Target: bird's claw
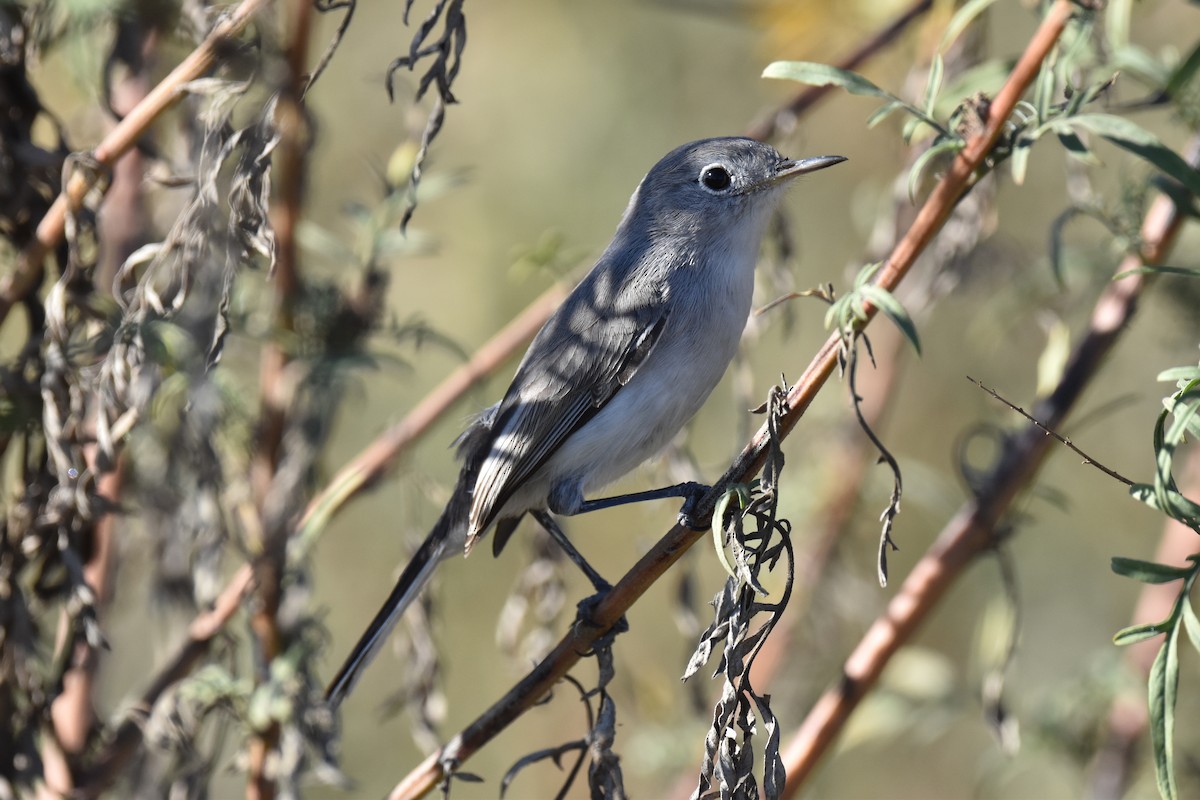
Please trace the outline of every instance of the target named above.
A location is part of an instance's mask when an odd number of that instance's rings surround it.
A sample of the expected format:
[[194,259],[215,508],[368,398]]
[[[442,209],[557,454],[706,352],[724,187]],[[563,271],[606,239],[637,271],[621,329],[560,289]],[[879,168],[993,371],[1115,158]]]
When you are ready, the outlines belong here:
[[[595,612],[599,604],[608,594],[612,589],[611,585],[597,586],[596,593],[579,601],[577,608],[576,624],[594,628],[599,628],[603,627],[601,623],[597,622]],[[609,627],[609,633],[614,634],[626,632],[629,628],[627,618],[623,615]]]
[[700,521],[697,515],[699,505],[701,500],[711,487],[697,484],[694,492],[686,498],[680,509],[677,520],[680,525],[690,530],[705,530],[710,526]]

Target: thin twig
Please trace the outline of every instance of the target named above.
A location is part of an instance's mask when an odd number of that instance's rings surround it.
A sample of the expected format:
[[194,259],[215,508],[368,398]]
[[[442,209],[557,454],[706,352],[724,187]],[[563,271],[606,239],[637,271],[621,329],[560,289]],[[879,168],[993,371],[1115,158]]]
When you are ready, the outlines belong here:
[[1117,472],[1109,468],[1089,455],[1076,445],[1067,437],[1060,434],[1021,408],[1000,395],[997,391],[985,385],[980,381],[968,375],[967,379],[999,401],[1060,442],[1081,457],[1085,465],[1092,465],[1107,475],[1127,486],[1133,486],[1134,482]]
[[[689,530],[677,525],[649,550],[591,612],[597,627],[575,626],[543,660],[501,699],[399,782],[389,796],[394,799],[420,797],[437,786],[450,768],[464,762],[546,694],[605,630],[617,622],[647,589],[706,532]],[[1041,63],[1057,41],[1072,14],[1073,6],[1069,0],[1056,0],[1010,76],[990,106],[986,127],[966,144],[928,198],[913,223],[878,274],[875,283],[892,292],[952,212],[957,201],[970,186],[985,157],[1000,136],[1012,109],[1037,75]],[[778,426],[781,439],[789,434],[835,369],[841,339],[835,333],[825,343],[788,395],[786,410]],[[708,520],[719,497],[733,484],[747,482],[761,469],[767,454],[771,433],[763,426],[694,512],[699,523]],[[867,304],[863,309],[868,321],[874,317],[877,309]]]

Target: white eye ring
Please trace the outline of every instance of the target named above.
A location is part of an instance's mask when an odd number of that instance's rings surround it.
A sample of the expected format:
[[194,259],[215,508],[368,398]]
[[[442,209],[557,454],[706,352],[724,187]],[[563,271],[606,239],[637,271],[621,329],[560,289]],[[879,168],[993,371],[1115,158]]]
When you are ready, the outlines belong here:
[[700,171],[699,183],[705,190],[715,194],[722,194],[728,191],[732,185],[732,179],[728,170],[723,164],[715,163],[705,167]]

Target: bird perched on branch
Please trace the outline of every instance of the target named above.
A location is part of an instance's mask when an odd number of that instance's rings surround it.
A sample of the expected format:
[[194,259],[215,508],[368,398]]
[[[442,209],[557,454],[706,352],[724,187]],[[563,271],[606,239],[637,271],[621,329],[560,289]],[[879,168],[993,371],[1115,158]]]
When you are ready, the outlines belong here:
[[627,503],[666,497],[686,497],[682,518],[688,523],[690,503],[708,488],[692,483],[590,501],[586,496],[617,479],[663,448],[703,404],[734,356],[751,307],[755,267],[761,240],[786,184],[795,177],[842,162],[840,155],[790,161],[769,145],[745,138],[715,138],[688,143],[667,154],[648,172],[634,192],[612,240],[588,275],[580,282],[534,338],[502,400],[481,414],[457,440],[462,468],[450,501],[326,692],[331,706],[340,704],[441,560],[472,548],[493,526],[497,553],[527,512],[542,524],[601,591],[608,586],[569,544],[551,514],[568,516]]

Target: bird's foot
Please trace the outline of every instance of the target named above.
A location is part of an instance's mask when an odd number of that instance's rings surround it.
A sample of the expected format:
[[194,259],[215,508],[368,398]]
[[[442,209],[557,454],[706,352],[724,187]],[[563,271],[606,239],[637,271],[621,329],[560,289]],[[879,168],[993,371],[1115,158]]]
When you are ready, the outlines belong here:
[[[577,614],[575,624],[593,628],[600,628],[607,627],[597,621],[596,612],[599,605],[612,589],[611,585],[605,584],[596,586],[598,592],[581,600],[577,605]],[[608,627],[610,636],[628,631],[629,627],[627,617],[623,615]]]
[[707,485],[698,483],[687,484],[690,490],[679,512],[677,520],[680,525],[690,530],[705,530],[710,526],[703,522],[698,515],[700,502],[706,494],[710,491],[711,487]]

